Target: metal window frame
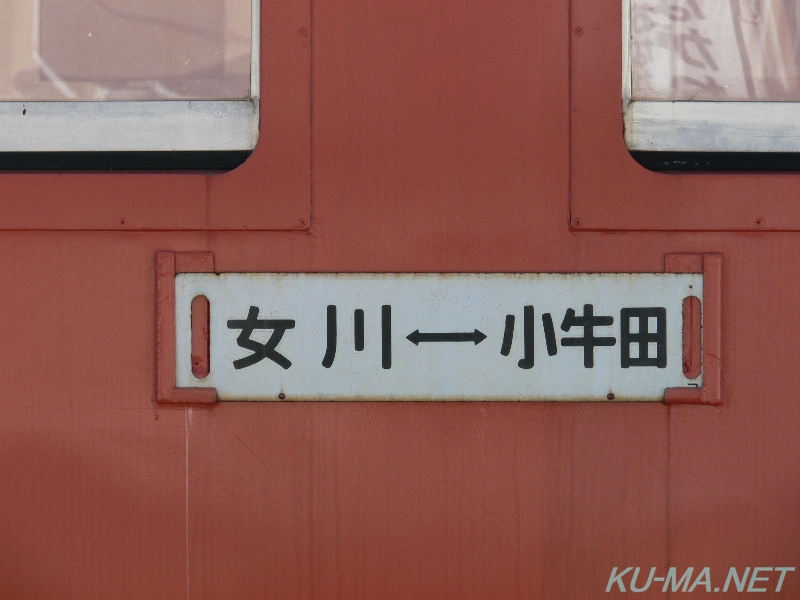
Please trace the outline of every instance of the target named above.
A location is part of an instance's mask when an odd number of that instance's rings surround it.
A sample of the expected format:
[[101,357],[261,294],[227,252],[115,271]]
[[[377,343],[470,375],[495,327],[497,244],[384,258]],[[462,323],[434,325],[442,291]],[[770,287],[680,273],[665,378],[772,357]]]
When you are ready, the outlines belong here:
[[[258,138],[260,85],[260,0],[252,0],[251,26],[252,30],[250,97],[244,100],[152,100],[130,101],[0,101],[0,152],[173,152],[250,151],[254,149]],[[40,59],[40,66],[47,67]],[[33,51],[38,57],[38,48]]]
[[800,153],[800,103],[755,101],[751,102],[679,101],[652,101],[632,100],[631,29],[631,0],[622,0],[622,44],[623,72],[622,92],[625,142],[631,152],[723,152],[746,153]]

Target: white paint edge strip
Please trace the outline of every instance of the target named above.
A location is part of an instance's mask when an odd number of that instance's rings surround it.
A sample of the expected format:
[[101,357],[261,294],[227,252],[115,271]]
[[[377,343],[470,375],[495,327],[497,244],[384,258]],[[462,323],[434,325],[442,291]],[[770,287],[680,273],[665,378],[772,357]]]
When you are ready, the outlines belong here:
[[633,101],[626,106],[624,117],[626,146],[633,151],[746,152],[800,152],[800,103],[782,102],[699,102]]
[[622,0],[622,15],[623,19],[622,24],[622,71],[623,75],[622,90],[622,95],[623,107],[627,105],[630,101],[632,92],[632,73],[630,56],[631,54],[631,11],[630,0]]
[[48,102],[0,102],[0,151],[11,152],[81,151],[220,151],[253,150],[258,137],[258,107],[252,100],[192,101]]
[[260,22],[261,14],[260,0],[252,0],[251,17],[251,57],[250,80],[250,96],[257,105],[260,98],[260,38],[261,26]]

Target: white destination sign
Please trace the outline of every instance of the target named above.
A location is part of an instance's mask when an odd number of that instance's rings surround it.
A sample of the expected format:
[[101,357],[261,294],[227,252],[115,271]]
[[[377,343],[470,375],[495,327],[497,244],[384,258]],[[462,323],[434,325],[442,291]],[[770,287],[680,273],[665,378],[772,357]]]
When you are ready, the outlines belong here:
[[[691,295],[702,299],[702,274],[371,274],[185,273],[176,275],[176,383],[178,387],[215,387],[221,400],[662,400],[665,388],[703,385],[701,379],[686,379],[682,366],[683,299]],[[191,303],[198,294],[208,298],[210,306],[210,373],[198,380],[191,371]]]

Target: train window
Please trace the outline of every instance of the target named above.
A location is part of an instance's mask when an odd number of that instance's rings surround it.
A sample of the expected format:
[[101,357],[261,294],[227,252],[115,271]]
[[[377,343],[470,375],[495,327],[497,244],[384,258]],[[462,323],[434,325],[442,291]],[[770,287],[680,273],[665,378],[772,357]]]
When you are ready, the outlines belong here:
[[625,141],[633,156],[647,167],[661,169],[734,170],[796,170],[800,168],[800,5],[794,0],[731,0],[727,2],[709,2],[701,0],[623,0],[623,34]]
[[259,0],[143,0],[133,3],[123,0],[8,0],[0,5],[0,145],[0,168],[5,169],[230,169],[244,161],[255,146],[258,132],[259,68]]

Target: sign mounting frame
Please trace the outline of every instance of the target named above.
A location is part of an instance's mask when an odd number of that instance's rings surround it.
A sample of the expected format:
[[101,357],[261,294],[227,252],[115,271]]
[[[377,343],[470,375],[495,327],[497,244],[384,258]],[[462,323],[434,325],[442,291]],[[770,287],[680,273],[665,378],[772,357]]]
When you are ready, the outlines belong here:
[[[665,273],[699,273],[703,275],[703,295],[702,338],[700,334],[700,310],[691,311],[684,302],[683,351],[683,370],[686,375],[693,369],[699,372],[702,363],[703,385],[699,387],[670,387],[665,390],[664,402],[668,404],[699,404],[720,405],[721,361],[720,311],[721,307],[721,254],[667,254],[665,258]],[[214,273],[214,257],[212,252],[192,252],[188,253],[158,252],[156,258],[157,290],[157,369],[156,402],[164,404],[212,404],[218,401],[217,389],[211,387],[181,387],[176,385],[176,275],[180,273]],[[485,334],[470,332],[430,332],[421,328],[405,338],[414,345],[439,346],[462,342],[459,346],[478,345]],[[196,339],[199,333],[192,337],[192,354],[195,361],[195,346],[208,348],[208,339]],[[452,399],[433,397],[433,401]],[[509,402],[518,398],[508,397]],[[324,277],[328,274],[313,274]]]

